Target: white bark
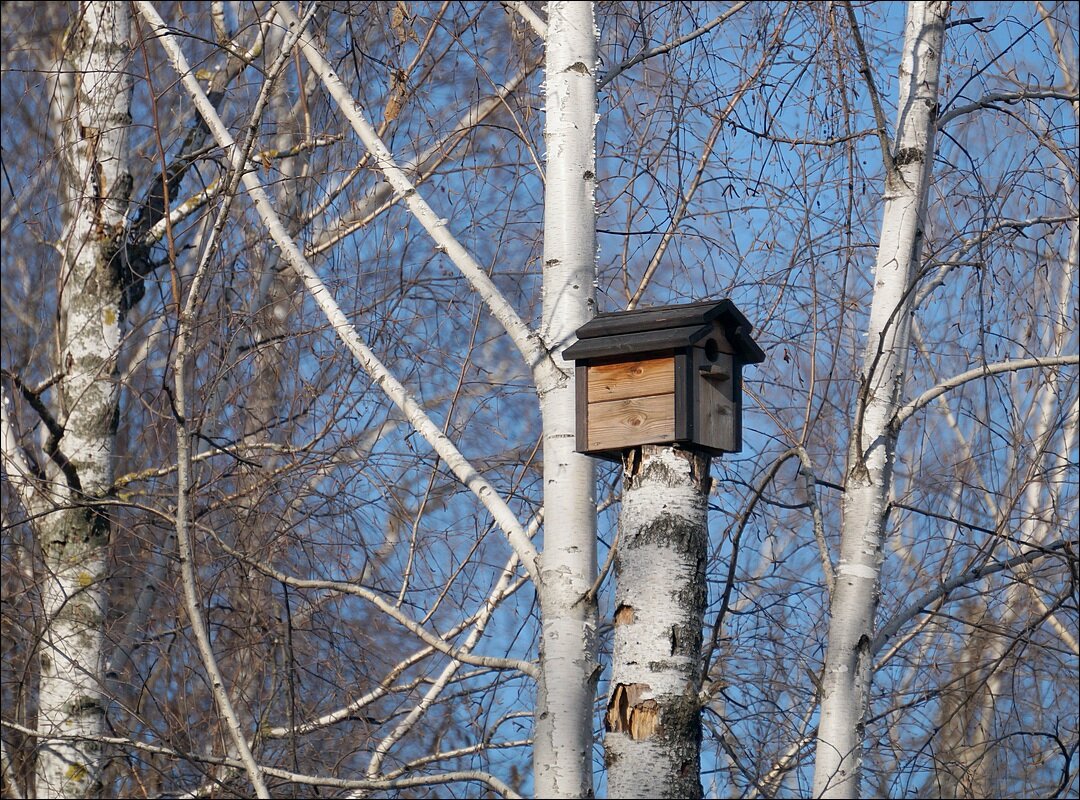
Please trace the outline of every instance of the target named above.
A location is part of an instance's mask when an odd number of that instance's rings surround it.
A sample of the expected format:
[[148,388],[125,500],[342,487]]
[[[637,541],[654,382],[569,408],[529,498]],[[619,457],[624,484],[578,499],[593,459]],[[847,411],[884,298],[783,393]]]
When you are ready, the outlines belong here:
[[589,591],[596,573],[596,526],[595,472],[594,459],[575,453],[575,389],[573,364],[564,359],[561,352],[574,341],[574,332],[595,314],[594,288],[596,249],[595,216],[596,33],[592,2],[552,2],[548,4],[545,135],[547,152],[545,206],[542,337],[558,369],[548,386],[538,380],[543,429],[545,519],[540,594],[542,627],[540,653],[541,671],[535,720],[534,769],[535,791],[538,797],[592,797],[592,735],[596,672],[596,604]]
[[117,356],[121,335],[121,290],[119,268],[125,219],[131,188],[128,158],[128,134],[133,83],[127,63],[129,57],[130,7],[125,3],[83,3],[68,42],[69,66],[78,77],[75,101],[66,119],[61,167],[65,198],[60,342],[62,426],[57,463],[63,465],[53,500],[63,509],[44,517],[38,527],[44,566],[41,589],[46,624],[40,647],[39,729],[45,734],[39,748],[36,775],[38,797],[92,797],[101,795],[104,758],[100,743],[75,739],[49,739],[50,734],[94,737],[104,733],[104,703],[102,682],[107,555],[110,525],[105,509],[93,506],[111,491],[118,406]]
[[624,798],[691,798],[704,796],[700,780],[701,706],[699,700],[703,619],[707,596],[705,568],[708,544],[707,505],[710,460],[707,456],[677,451],[669,447],[646,447],[627,458],[615,566],[616,586],[611,688],[605,723],[605,752],[610,796]]
[[919,262],[930,174],[933,160],[941,53],[949,2],[909,2],[900,67],[899,107],[896,139],[887,163],[885,202],[865,354],[863,378],[849,448],[839,564],[832,599],[814,777],[815,797],[853,797],[859,795],[864,723],[871,679],[870,651],[878,602],[885,514],[889,497],[897,433],[890,423],[902,399],[910,337],[911,283]]

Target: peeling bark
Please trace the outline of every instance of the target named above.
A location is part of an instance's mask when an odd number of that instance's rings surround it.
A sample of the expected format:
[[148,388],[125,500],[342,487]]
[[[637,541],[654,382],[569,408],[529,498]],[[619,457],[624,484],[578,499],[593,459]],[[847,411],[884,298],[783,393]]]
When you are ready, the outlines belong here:
[[706,570],[708,536],[707,503],[709,480],[709,457],[664,447],[647,447],[627,453],[619,538],[615,560],[616,606],[611,691],[605,717],[605,746],[610,796],[632,798],[691,798],[703,796],[700,774],[701,719],[698,692],[703,619],[707,597]]

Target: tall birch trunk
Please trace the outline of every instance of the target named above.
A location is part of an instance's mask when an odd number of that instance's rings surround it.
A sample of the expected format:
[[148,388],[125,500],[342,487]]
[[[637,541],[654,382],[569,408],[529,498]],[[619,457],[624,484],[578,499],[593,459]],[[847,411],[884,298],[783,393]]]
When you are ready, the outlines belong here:
[[912,305],[911,283],[920,258],[930,177],[934,154],[940,61],[949,2],[909,2],[899,73],[899,106],[896,137],[886,168],[885,201],[861,384],[849,448],[839,562],[832,601],[814,774],[814,797],[854,797],[859,795],[864,729],[871,679],[870,649],[879,597],[885,516],[888,507],[897,434],[889,423],[901,401],[906,375]]
[[626,798],[699,798],[704,795],[700,779],[701,709],[698,697],[704,613],[707,599],[706,570],[708,538],[707,509],[710,457],[663,447],[648,446],[631,452],[624,461],[624,483],[615,566],[616,585],[611,688],[605,721],[605,753],[610,797]]
[[41,589],[45,624],[40,646],[39,728],[43,733],[36,765],[37,797],[100,797],[105,757],[99,742],[48,738],[52,734],[95,737],[104,734],[103,657],[107,559],[110,523],[106,509],[99,504],[112,490],[118,405],[117,359],[123,314],[121,276],[124,223],[132,185],[128,159],[128,134],[133,83],[127,63],[129,56],[130,6],[121,2],[85,2],[67,39],[67,66],[75,72],[74,94],[64,125],[61,165],[64,196],[63,259],[60,299],[59,365],[64,375],[59,391],[61,432],[53,460],[60,473],[54,483],[57,510],[43,518],[38,526],[43,566]]
[[554,380],[538,384],[543,426],[544,480],[544,543],[539,591],[542,615],[541,668],[535,726],[534,763],[535,793],[539,798],[592,797],[593,709],[596,678],[596,601],[587,596],[596,573],[595,461],[575,452],[575,407],[574,366],[561,355],[577,328],[593,317],[596,248],[595,215],[596,36],[592,2],[549,2],[546,55],[546,173],[542,335],[558,369]]

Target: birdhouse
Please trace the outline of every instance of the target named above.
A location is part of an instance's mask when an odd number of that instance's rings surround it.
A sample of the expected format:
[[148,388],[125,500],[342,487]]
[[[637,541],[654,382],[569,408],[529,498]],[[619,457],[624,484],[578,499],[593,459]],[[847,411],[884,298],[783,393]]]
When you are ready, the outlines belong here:
[[577,415],[576,428],[577,452],[618,461],[625,449],[647,444],[673,444],[714,455],[741,450],[741,366],[764,361],[764,353],[751,337],[752,326],[729,299],[600,314],[577,330],[578,341],[564,351],[564,357],[575,362]]

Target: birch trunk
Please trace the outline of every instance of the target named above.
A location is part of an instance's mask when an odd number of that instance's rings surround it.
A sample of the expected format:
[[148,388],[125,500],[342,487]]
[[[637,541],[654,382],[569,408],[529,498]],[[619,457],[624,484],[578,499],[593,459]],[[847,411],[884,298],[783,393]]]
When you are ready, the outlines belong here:
[[53,460],[61,473],[54,482],[56,511],[43,518],[39,526],[43,571],[41,586],[45,625],[40,644],[39,728],[43,733],[36,765],[37,797],[100,797],[105,756],[98,741],[47,738],[51,735],[95,737],[104,733],[103,657],[107,559],[110,523],[106,510],[99,504],[112,490],[119,389],[116,379],[123,309],[120,266],[122,257],[124,224],[131,188],[128,157],[128,134],[133,82],[127,64],[129,56],[130,6],[125,2],[83,3],[68,39],[67,65],[75,74],[74,100],[65,120],[61,167],[65,198],[60,313],[59,360],[64,376],[60,389],[62,431]]
[[575,453],[575,394],[573,365],[561,353],[573,340],[574,331],[595,314],[594,288],[596,249],[595,218],[596,34],[592,2],[552,2],[548,4],[545,135],[547,151],[545,209],[542,335],[557,368],[553,380],[538,382],[543,428],[545,524],[539,591],[542,616],[540,656],[541,672],[535,718],[534,772],[536,797],[592,797],[593,709],[597,669],[595,600],[588,596],[596,571],[595,465],[591,458]]
[[859,796],[864,728],[871,677],[870,644],[874,636],[875,615],[879,599],[884,527],[889,498],[897,434],[889,424],[901,401],[905,381],[912,307],[911,281],[919,262],[935,138],[940,62],[949,2],[909,2],[899,74],[900,80],[897,132],[886,167],[885,202],[861,385],[849,447],[840,554],[830,612],[831,616],[824,674],[814,779],[814,797],[852,797]]
[[687,453],[668,447],[646,447],[631,453],[625,462],[624,487],[615,562],[616,587],[611,689],[605,722],[605,752],[610,797],[626,798],[699,798],[704,795],[700,780],[701,712],[698,694],[704,612],[707,598],[706,569],[708,539],[707,510],[710,460],[706,455]]

